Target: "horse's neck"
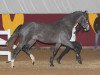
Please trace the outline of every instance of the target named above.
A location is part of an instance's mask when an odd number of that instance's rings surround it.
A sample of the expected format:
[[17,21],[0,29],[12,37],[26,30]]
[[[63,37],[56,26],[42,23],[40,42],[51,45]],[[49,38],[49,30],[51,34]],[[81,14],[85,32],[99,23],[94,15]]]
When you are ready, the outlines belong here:
[[61,27],[65,28],[65,31],[67,31],[71,32],[74,27],[76,27],[76,22],[72,20],[68,19],[64,19],[66,20],[63,20],[61,24],[60,23]]
[[71,14],[73,15],[68,15],[66,16],[56,24],[63,29],[64,29],[64,31],[69,33],[69,35],[73,33],[72,32],[73,28],[74,28],[78,25],[77,21],[81,15],[77,14]]

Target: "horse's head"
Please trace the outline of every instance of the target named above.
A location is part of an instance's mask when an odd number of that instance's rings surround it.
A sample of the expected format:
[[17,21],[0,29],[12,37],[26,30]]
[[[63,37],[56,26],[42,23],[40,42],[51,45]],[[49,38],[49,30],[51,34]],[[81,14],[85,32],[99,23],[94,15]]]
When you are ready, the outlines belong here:
[[84,30],[85,31],[89,31],[89,27],[88,16],[87,11],[83,12],[82,12],[77,21],[78,24],[81,25]]

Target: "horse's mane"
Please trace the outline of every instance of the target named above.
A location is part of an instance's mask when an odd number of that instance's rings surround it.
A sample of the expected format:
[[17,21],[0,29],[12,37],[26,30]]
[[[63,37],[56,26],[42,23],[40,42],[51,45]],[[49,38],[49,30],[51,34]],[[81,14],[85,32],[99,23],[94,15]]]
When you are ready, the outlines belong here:
[[82,16],[82,11],[75,11],[75,12],[68,14],[67,14],[61,19],[56,22],[56,24],[60,22],[64,22],[66,20],[75,19],[73,18],[77,19],[81,14]]
[[64,16],[60,21],[64,21],[64,20],[72,18],[70,19],[75,18],[77,19],[81,14],[82,16],[82,11],[76,11],[71,13],[70,13]]

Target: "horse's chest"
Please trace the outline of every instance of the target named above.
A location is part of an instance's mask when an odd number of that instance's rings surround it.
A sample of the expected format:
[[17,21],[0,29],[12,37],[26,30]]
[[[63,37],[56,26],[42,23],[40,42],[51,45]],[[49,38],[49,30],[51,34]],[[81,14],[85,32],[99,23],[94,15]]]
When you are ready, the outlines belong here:
[[70,41],[72,42],[76,41],[76,27],[77,25],[73,27],[72,31],[72,35]]

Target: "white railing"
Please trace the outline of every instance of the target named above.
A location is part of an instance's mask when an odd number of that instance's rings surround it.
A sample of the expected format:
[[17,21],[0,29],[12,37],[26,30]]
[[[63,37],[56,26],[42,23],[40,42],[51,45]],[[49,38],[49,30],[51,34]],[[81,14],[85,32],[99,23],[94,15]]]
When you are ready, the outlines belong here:
[[[3,31],[5,30],[0,30],[0,34],[1,36],[6,35],[7,35],[7,39],[9,39],[11,35],[10,33],[10,29],[7,30]],[[7,50],[5,51],[1,51],[0,49],[0,55],[5,55],[3,56],[7,55],[8,57],[8,61],[11,61],[11,52]],[[6,46],[6,43],[8,41],[1,38],[0,39],[0,45],[2,46]]]

